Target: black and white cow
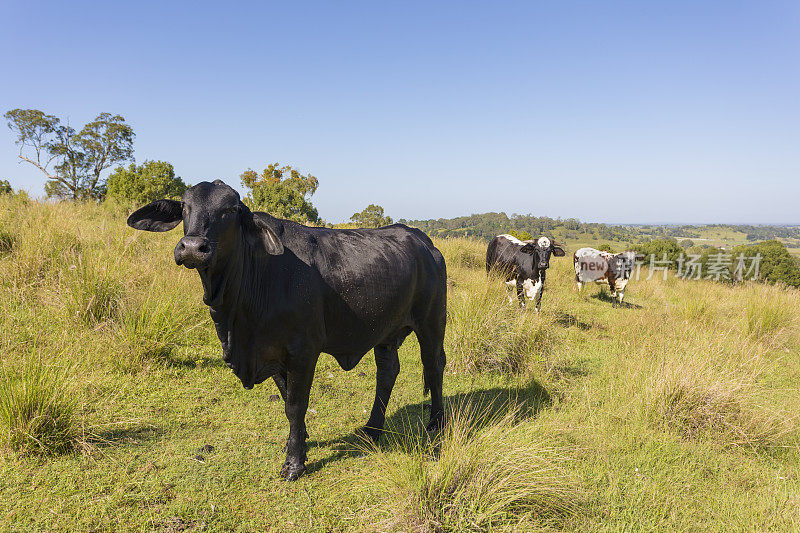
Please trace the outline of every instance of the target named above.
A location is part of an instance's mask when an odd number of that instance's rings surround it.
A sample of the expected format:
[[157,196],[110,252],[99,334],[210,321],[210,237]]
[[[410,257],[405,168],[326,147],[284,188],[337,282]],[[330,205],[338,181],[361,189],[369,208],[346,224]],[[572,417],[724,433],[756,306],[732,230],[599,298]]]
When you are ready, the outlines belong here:
[[364,433],[377,440],[384,426],[386,407],[399,370],[398,348],[413,330],[419,340],[425,392],[430,391],[432,398],[429,431],[443,424],[442,386],[445,363],[444,343],[447,281],[444,257],[423,232],[398,224],[378,229],[342,229],[312,228],[248,209],[236,191],[220,181],[198,183],[185,192],[181,201],[157,200],[134,212],[126,222],[135,229],[162,232],[183,224],[184,234],[174,250],[175,263],[198,271],[204,290],[203,302],[208,306],[222,347],[223,359],[248,390],[272,376],[284,400],[289,426],[286,460],[280,474],[293,481],[305,471],[307,433],[305,419],[315,367],[321,351],[332,355],[344,370],[351,370],[373,347],[377,369],[375,399]]
[[[513,236],[506,234],[495,236],[488,245],[486,259],[486,267],[487,273],[494,271],[500,275],[506,283],[507,288],[511,291],[515,290],[521,307],[525,307],[525,297],[534,302],[536,311],[539,311],[547,271],[551,254],[557,257],[565,256],[564,248],[547,237],[540,237],[534,240],[522,241]],[[509,296],[512,303],[514,296]]]
[[584,283],[592,282],[608,284],[612,292],[612,297],[618,297],[619,303],[623,302],[625,291],[636,263],[636,251],[627,251],[615,254],[587,247],[577,250],[574,254],[575,281],[580,292]]

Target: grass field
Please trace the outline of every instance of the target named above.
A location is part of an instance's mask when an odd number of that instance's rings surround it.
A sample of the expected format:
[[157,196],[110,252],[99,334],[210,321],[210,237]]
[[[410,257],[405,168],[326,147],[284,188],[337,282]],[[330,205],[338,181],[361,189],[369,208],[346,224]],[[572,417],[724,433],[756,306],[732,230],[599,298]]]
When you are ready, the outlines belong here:
[[288,426],[275,386],[269,381],[248,392],[223,364],[196,273],[175,266],[171,251],[181,231],[162,234],[135,232],[124,225],[124,215],[104,206],[26,203],[0,198],[0,308],[2,360],[0,387],[0,531],[670,531],[701,530],[718,531],[791,530],[800,528],[800,420],[800,292],[753,284],[737,286],[656,278],[629,283],[625,308],[612,308],[609,296],[594,286],[574,293],[571,259],[553,259],[540,316],[509,306],[501,283],[485,279],[482,244],[466,240],[437,240],[447,260],[450,279],[445,387],[450,423],[441,436],[427,437],[421,427],[425,414],[418,346],[412,335],[400,349],[402,369],[389,406],[389,435],[377,449],[366,445],[353,433],[367,418],[374,394],[375,366],[370,353],[352,372],[343,372],[331,356],[322,355],[310,398],[308,474],[292,484],[278,478]]

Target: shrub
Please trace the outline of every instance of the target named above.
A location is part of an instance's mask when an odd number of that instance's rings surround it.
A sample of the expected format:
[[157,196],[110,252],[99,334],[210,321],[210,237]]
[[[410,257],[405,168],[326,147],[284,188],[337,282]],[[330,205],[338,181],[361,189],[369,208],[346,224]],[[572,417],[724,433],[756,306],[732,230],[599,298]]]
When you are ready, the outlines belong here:
[[603,243],[599,245],[597,249],[601,251],[605,251],[613,254],[615,252],[612,246],[608,243]]
[[76,408],[74,401],[65,386],[68,381],[65,372],[53,366],[47,366],[39,359],[30,355],[20,372],[14,372],[5,367],[0,375],[0,424],[2,424],[2,441],[7,448],[22,454],[33,454],[50,455],[68,452],[74,448],[80,434],[75,414]]
[[278,162],[267,166],[260,174],[250,169],[241,174],[242,185],[250,189],[250,194],[243,200],[252,210],[265,211],[277,217],[293,220],[300,223],[318,225],[322,223],[317,211],[309,200],[317,190],[319,183],[318,179],[309,173],[304,175],[290,166],[281,166]]
[[638,254],[642,254],[646,263],[650,261],[651,255],[655,261],[662,262],[666,256],[670,268],[677,268],[679,257],[685,252],[673,237],[664,239],[656,239],[634,246],[634,250]]
[[372,228],[377,228],[390,225],[393,223],[392,219],[389,215],[384,215],[384,209],[381,205],[371,204],[362,211],[362,212],[353,214],[350,218],[351,221],[359,227]]
[[129,168],[119,167],[111,173],[107,181],[107,197],[125,203],[130,203],[134,205],[142,205],[155,200],[167,198],[171,199],[180,198],[187,188],[187,186],[180,177],[175,176],[174,168],[170,163],[161,161],[146,161],[141,165],[130,164]]
[[517,231],[513,229],[507,232],[508,234],[513,236],[522,241],[532,240],[533,236],[529,232],[522,230]]
[[274,216],[291,220],[306,224],[316,224],[320,223],[318,212],[309,201],[297,190],[283,183],[268,183],[255,186],[250,195],[245,199],[245,203],[252,209],[258,211],[264,211]]
[[[792,287],[800,287],[800,264],[788,251],[782,243],[776,240],[772,240],[750,245],[736,246],[731,252],[735,262],[740,254],[748,258],[760,256],[758,279],[771,283],[783,283]],[[746,271],[742,274],[746,279],[750,277]],[[749,268],[751,262],[747,261],[745,268]]]
[[541,527],[564,526],[581,507],[584,497],[577,483],[564,469],[565,457],[562,451],[538,434],[533,423],[516,424],[518,410],[510,409],[504,414],[494,414],[467,401],[448,410],[447,426],[433,442],[405,433],[389,435],[387,448],[380,451],[365,445],[364,449],[375,452],[371,458],[377,463],[376,480],[385,502],[388,515],[379,526],[379,530],[418,531],[490,531],[507,528],[523,531]]

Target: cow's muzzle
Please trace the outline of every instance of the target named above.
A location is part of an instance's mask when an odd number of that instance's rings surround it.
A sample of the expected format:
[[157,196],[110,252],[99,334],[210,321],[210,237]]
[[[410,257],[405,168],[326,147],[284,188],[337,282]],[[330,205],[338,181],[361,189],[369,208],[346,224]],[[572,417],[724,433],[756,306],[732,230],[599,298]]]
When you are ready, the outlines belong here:
[[206,238],[197,236],[185,236],[177,243],[174,253],[175,260],[178,265],[183,265],[189,268],[202,268],[208,266],[212,259],[216,247]]

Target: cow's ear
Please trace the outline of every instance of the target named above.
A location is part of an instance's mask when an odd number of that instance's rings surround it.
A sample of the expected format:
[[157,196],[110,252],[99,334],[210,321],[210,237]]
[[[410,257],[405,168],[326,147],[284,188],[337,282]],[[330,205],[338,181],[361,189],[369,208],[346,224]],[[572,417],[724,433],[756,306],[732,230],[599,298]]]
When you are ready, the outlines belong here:
[[245,204],[240,202],[240,211],[246,236],[250,242],[254,244],[258,243],[262,244],[268,253],[272,255],[281,255],[284,251],[284,247],[282,242],[276,233],[262,220],[254,215]]
[[536,247],[537,246],[533,243],[526,243],[520,250],[520,252],[528,254],[533,254],[534,251]]
[[157,232],[162,232],[170,230],[176,227],[182,220],[182,209],[181,202],[167,199],[152,202],[139,209],[130,215],[127,220],[127,224],[134,229]]
[[558,257],[562,257],[565,255],[565,251],[561,245],[554,243],[553,244],[553,248],[552,252],[554,256]]

